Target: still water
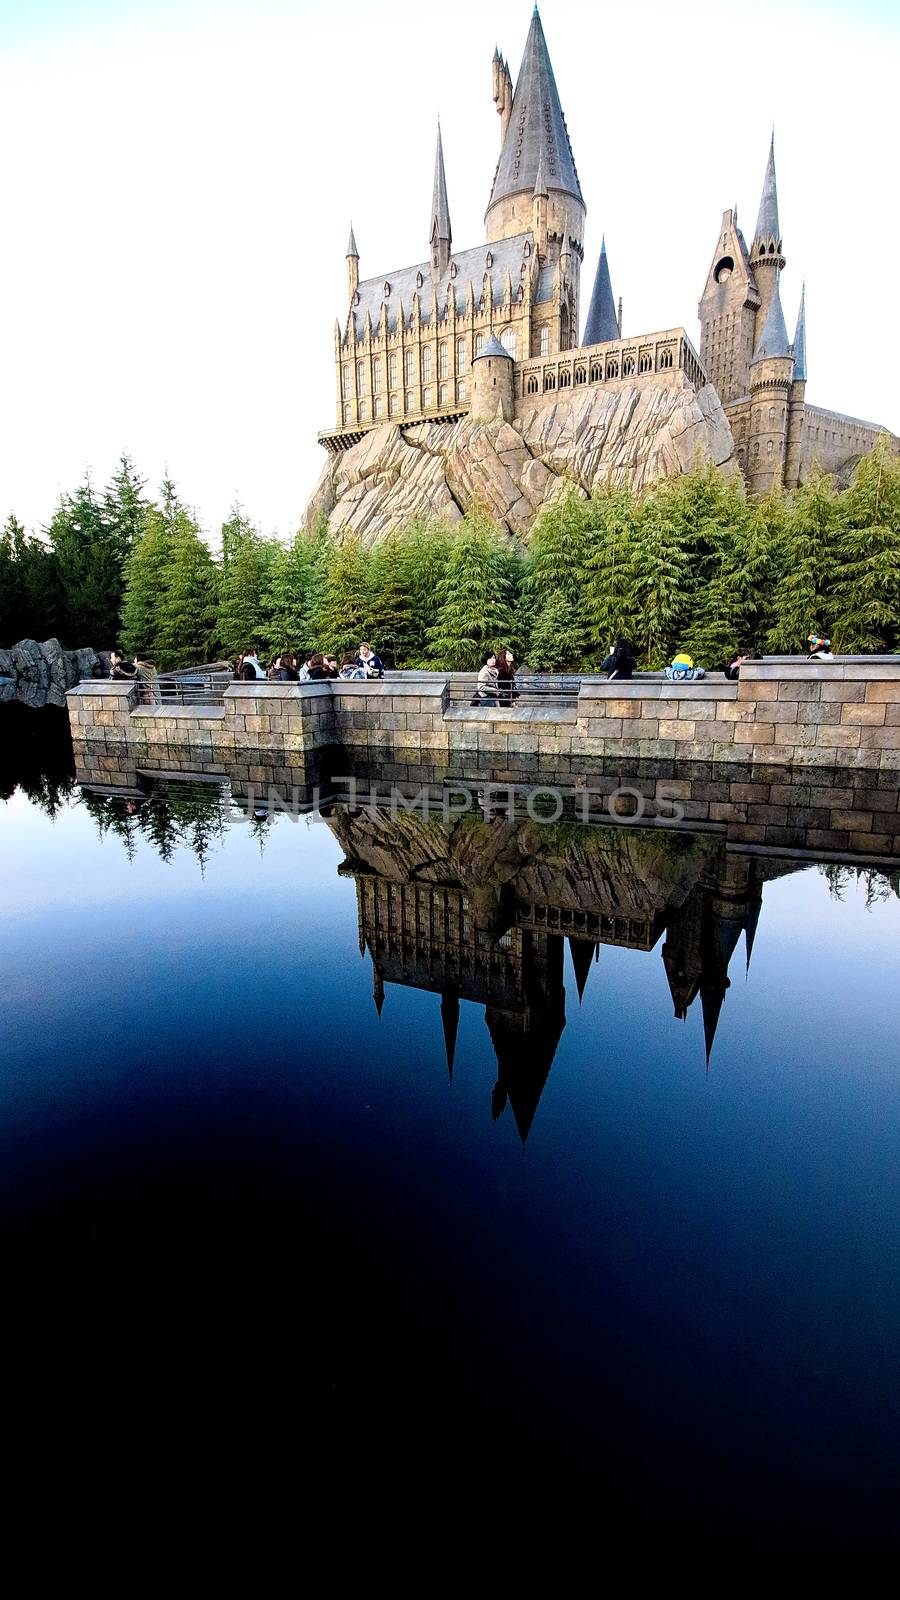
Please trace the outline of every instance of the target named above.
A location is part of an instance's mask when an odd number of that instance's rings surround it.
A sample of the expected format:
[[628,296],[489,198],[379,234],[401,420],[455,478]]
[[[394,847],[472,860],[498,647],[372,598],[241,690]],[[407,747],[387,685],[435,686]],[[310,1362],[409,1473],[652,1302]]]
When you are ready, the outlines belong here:
[[654,1525],[700,1513],[787,1543],[824,1528],[853,1539],[888,1537],[897,1491],[900,1082],[899,879],[888,863],[868,870],[730,846],[714,833],[393,814],[387,805],[294,818],[246,805],[235,775],[108,775],[110,784],[77,784],[63,716],[6,708],[0,781],[0,1134],[0,1217],[9,1272],[32,1277],[66,1339],[83,1338],[94,1405],[136,1406],[178,1405],[182,1440],[205,1402],[231,1437],[273,1419],[349,1493],[362,1481],[486,1484],[489,1499],[578,1497]]

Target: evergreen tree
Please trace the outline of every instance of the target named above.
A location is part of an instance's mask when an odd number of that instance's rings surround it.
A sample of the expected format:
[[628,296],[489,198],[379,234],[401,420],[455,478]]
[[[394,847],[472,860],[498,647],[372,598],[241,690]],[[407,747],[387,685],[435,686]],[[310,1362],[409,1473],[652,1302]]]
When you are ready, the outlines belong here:
[[108,536],[116,551],[123,575],[129,555],[145,531],[151,503],[142,494],[146,482],[139,477],[128,455],[122,454],[119,468],[104,492],[103,514]]
[[161,488],[161,505],[149,507],[143,533],[134,547],[126,565],[121,634],[123,646],[128,653],[161,663],[161,623],[166,587],[179,517],[184,514],[173,482],[166,477]]
[[285,649],[311,651],[317,647],[315,620],[321,607],[324,588],[326,559],[331,550],[330,543],[318,527],[309,533],[300,531],[289,546],[278,547],[267,567],[264,606],[268,621],[270,647],[275,652]]
[[795,491],[788,504],[785,528],[778,550],[775,583],[766,647],[771,652],[794,653],[804,649],[808,634],[815,630],[829,633],[838,522],[838,502],[832,479],[819,472]]
[[582,608],[585,624],[587,654],[604,658],[618,638],[628,638],[639,647],[636,604],[634,593],[634,567],[639,525],[639,506],[630,486],[614,487],[608,484],[595,491],[585,508],[586,521],[584,586]]
[[507,570],[497,531],[483,512],[476,508],[469,512],[455,531],[445,573],[438,587],[439,611],[431,636],[432,659],[436,666],[457,671],[471,670],[480,665],[480,658],[486,648],[497,648],[514,633],[514,622],[506,596]]
[[404,540],[399,534],[391,534],[372,551],[370,567],[370,593],[368,629],[377,651],[389,666],[405,665],[412,652],[414,629],[413,603],[408,580],[408,566],[404,558]]
[[315,628],[320,648],[338,654],[356,647],[372,631],[369,626],[371,599],[372,557],[357,538],[349,537],[340,544],[334,545],[326,563],[324,584],[321,602],[315,617]]
[[267,585],[268,572],[274,552],[235,504],[228,520],[222,526],[222,562],[216,630],[220,646],[226,657],[236,657],[253,643],[269,639],[269,625]]
[[895,652],[900,646],[900,464],[886,436],[880,437],[873,452],[859,461],[847,492],[839,499],[839,553],[834,587],[833,640],[842,653]]
[[219,571],[196,523],[182,506],[176,514],[158,616],[158,665],[171,670],[209,661],[215,640],[218,605]]
[[681,646],[681,636],[689,609],[690,539],[680,521],[671,517],[668,484],[661,484],[653,490],[642,504],[634,553],[632,590],[636,620],[636,640],[643,652],[646,666],[652,670],[663,667]]
[[73,649],[88,644],[112,644],[118,636],[123,587],[123,562],[119,548],[104,515],[103,503],[95,495],[90,479],[88,474],[73,495],[63,494],[47,530],[47,536],[56,558],[64,605],[62,625],[63,642]]
[[584,579],[588,542],[589,517],[584,498],[574,484],[570,484],[539,518],[531,536],[522,587],[522,597],[527,613],[528,642],[526,648],[530,666],[552,668],[579,668],[589,648],[590,632],[584,609]]
[[409,624],[404,664],[410,667],[423,667],[428,664],[432,632],[437,622],[439,607],[439,585],[445,574],[454,536],[446,523],[431,519],[416,519],[404,529],[398,542],[397,555],[402,571],[402,578],[409,605]]
[[26,611],[22,569],[18,557],[25,540],[25,530],[12,513],[0,533],[0,646],[4,647],[12,644],[25,635],[24,630],[19,631]]

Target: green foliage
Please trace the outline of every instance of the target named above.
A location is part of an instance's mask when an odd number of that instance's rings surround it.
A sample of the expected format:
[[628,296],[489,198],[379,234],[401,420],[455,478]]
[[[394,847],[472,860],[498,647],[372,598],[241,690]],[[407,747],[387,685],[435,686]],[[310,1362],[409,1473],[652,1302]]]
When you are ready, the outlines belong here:
[[309,533],[299,532],[291,544],[277,547],[266,569],[263,609],[268,618],[269,644],[273,652],[289,649],[311,651],[317,646],[315,619],[323,600],[326,561],[332,547],[320,527]]
[[593,495],[586,508],[588,519],[582,605],[588,641],[585,658],[587,664],[605,658],[618,638],[638,639],[640,632],[640,623],[634,595],[634,569],[640,517],[639,503],[629,488],[606,485]]
[[789,503],[784,530],[775,557],[775,584],[766,643],[768,651],[788,653],[803,647],[808,633],[814,629],[830,635],[833,585],[838,556],[839,500],[831,478],[819,472],[794,492]]
[[348,537],[342,543],[334,545],[326,559],[321,602],[316,612],[315,623],[320,648],[338,654],[355,648],[368,637],[372,598],[373,558],[356,537]]
[[589,514],[583,494],[571,483],[539,518],[531,534],[522,587],[523,600],[527,611],[527,659],[532,668],[555,666],[577,668],[587,653],[590,633],[584,606],[584,572],[588,549]]
[[509,570],[497,532],[484,513],[476,508],[463,519],[454,534],[444,575],[438,586],[439,611],[430,638],[432,660],[435,666],[458,671],[470,670],[480,665],[480,658],[487,648],[499,648],[514,636],[514,620],[508,596]]
[[270,570],[279,553],[278,547],[262,539],[256,529],[235,505],[228,520],[222,526],[222,566],[220,575],[216,631],[219,647],[227,658],[236,658],[242,651],[265,640],[268,645],[270,632],[269,583]]

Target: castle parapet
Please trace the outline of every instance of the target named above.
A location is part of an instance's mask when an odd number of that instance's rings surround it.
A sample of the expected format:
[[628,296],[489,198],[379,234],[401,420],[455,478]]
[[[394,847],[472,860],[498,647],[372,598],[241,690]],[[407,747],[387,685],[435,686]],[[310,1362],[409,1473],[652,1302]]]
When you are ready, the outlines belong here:
[[580,347],[549,358],[518,362],[515,371],[515,394],[518,403],[536,403],[541,396],[590,385],[617,386],[645,381],[657,383],[670,381],[677,375],[682,375],[698,390],[709,381],[699,356],[682,328],[674,328],[627,339]]

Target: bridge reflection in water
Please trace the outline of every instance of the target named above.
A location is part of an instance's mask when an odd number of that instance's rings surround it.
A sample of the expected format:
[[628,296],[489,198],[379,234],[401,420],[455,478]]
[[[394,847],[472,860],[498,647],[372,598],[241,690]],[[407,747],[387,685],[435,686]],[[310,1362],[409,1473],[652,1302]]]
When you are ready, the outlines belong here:
[[[753,782],[703,766],[696,774],[637,762],[615,771],[532,773],[528,784],[507,771],[367,768],[335,774],[324,757],[313,766],[285,769],[282,758],[237,752],[234,762],[199,764],[195,753],[178,769],[132,765],[135,753],[118,748],[89,770],[77,770],[84,798],[101,827],[119,832],[130,849],[137,827],[163,853],[186,841],[203,864],[214,839],[240,818],[263,837],[282,812],[318,810],[345,853],[338,872],[356,883],[359,951],[371,959],[374,1002],[380,1016],[390,984],[417,988],[439,996],[448,1071],[452,1077],[461,1001],[481,1005],[498,1064],[490,1105],[496,1118],[509,1107],[523,1143],[527,1138],[566,1022],[565,951],[567,942],[580,1003],[604,944],[648,952],[659,946],[676,1018],[700,1003],[708,1066],[735,959],[748,970],[766,883],[819,862],[833,875],[856,867],[868,872],[874,892],[897,892],[900,858],[805,845],[824,836],[890,839],[900,830],[900,791],[881,774],[816,771],[814,791],[808,774],[753,771]],[[542,821],[534,803],[536,783],[558,792],[553,821]],[[790,845],[753,838],[769,826]],[[608,796],[624,785],[622,816]],[[827,829],[840,813],[846,835]],[[586,802],[585,783],[597,791]]]

